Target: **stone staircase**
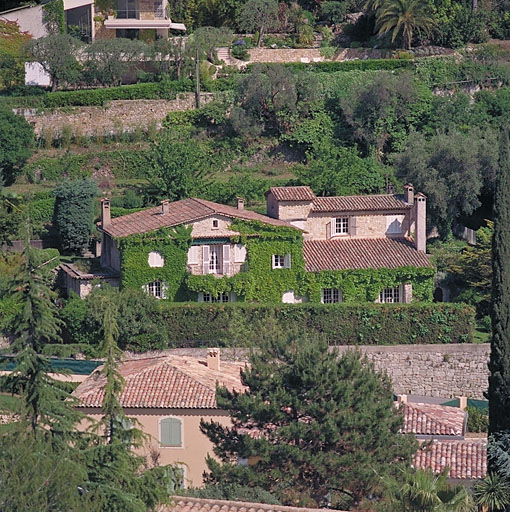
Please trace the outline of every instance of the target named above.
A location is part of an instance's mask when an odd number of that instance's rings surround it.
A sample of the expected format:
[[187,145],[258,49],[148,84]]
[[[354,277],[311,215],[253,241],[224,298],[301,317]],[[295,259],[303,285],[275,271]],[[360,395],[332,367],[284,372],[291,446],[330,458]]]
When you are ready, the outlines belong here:
[[226,47],[221,47],[216,49],[218,60],[222,61],[227,65],[231,65],[233,64],[230,52],[230,48]]

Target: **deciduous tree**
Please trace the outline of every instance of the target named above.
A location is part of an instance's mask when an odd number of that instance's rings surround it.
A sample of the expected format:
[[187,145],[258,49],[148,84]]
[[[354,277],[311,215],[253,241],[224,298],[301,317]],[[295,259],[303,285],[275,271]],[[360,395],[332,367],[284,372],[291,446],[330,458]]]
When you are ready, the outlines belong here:
[[240,9],[238,15],[238,24],[241,29],[250,32],[258,31],[259,35],[257,46],[261,46],[265,32],[279,26],[278,13],[278,2],[275,0],[248,0]]
[[[375,371],[373,366],[357,352],[347,352],[340,357],[328,349],[327,341],[290,335],[273,337],[250,357],[250,366],[240,373],[247,392],[231,391],[221,387],[217,391],[218,406],[231,414],[232,427],[225,427],[213,421],[202,423],[201,428],[214,444],[214,451],[221,463],[209,457],[207,483],[236,483],[264,488],[286,504],[316,506],[332,501],[336,506],[356,505],[369,496],[376,498],[381,492],[381,479],[390,474],[398,474],[398,466],[409,464],[417,445],[413,437],[401,434],[402,416],[395,407],[389,379]],[[238,458],[249,459],[248,466],[238,465]]]

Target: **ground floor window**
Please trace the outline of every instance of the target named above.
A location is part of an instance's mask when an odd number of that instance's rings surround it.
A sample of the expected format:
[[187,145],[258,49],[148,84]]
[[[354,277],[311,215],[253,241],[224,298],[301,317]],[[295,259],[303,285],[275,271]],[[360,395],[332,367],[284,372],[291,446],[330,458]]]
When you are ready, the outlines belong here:
[[208,293],[203,293],[203,302],[212,303],[223,303],[230,302],[230,297],[228,293],[221,293],[217,295],[215,295]]
[[157,280],[157,281],[150,282],[147,286],[147,290],[149,294],[157,298],[163,298],[163,286],[161,281]]
[[343,302],[342,301],[342,297],[341,290],[336,288],[326,288],[322,289],[322,303],[326,304]]
[[400,287],[392,287],[390,288],[385,288],[380,292],[379,297],[379,303],[397,303],[401,302],[400,297],[401,299]]

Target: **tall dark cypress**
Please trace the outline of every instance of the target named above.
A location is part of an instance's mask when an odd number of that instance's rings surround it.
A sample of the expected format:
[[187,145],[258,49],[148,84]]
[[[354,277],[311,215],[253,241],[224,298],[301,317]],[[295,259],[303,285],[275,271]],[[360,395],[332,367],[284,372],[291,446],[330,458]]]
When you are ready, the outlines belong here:
[[499,176],[495,194],[494,213],[493,260],[492,321],[492,333],[491,352],[489,366],[489,432],[496,435],[506,430],[510,430],[510,146],[509,127],[502,129],[500,139]]

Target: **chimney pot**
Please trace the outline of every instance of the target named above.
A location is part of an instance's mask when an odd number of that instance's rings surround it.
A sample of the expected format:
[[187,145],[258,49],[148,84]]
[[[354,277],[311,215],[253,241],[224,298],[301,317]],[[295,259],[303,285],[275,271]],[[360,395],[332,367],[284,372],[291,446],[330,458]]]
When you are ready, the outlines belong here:
[[397,402],[400,404],[406,404],[408,400],[407,394],[402,394],[397,396]]
[[161,201],[161,205],[162,209],[161,212],[164,216],[165,215],[169,213],[169,206],[170,202],[167,198],[166,200]]
[[407,184],[405,185],[404,186],[404,199],[407,204],[414,204],[414,186],[411,184]]
[[240,210],[244,210],[244,205],[245,201],[244,198],[238,197],[237,198],[237,209]]
[[468,404],[468,400],[467,397],[463,396],[460,396],[458,397],[459,401],[459,408],[463,410],[467,409]]
[[415,197],[415,202],[414,206],[415,210],[416,227],[415,240],[416,249],[422,252],[426,252],[427,233],[426,230],[426,197],[423,193],[418,193]]
[[103,198],[101,201],[101,216],[102,228],[108,227],[111,223],[111,219],[110,200],[107,198]]
[[213,370],[219,371],[220,369],[220,349],[218,348],[209,348],[207,352],[207,367]]

